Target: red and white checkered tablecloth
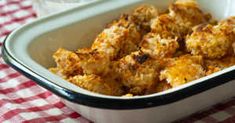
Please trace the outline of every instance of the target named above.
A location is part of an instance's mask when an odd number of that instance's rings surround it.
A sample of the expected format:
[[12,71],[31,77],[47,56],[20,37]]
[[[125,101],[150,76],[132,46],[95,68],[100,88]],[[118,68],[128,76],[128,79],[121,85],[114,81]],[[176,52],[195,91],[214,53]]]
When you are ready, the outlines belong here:
[[[26,122],[68,122],[70,123],[75,122],[88,123],[89,121],[80,115],[64,105],[57,96],[46,90],[40,87],[32,81],[28,79],[5,64],[1,57],[1,52],[0,54],[0,122]],[[29,22],[35,19],[36,15],[32,9],[31,0],[0,0],[0,48],[4,39],[11,31],[25,23]],[[235,123],[235,98],[228,101],[218,104],[206,110],[192,115],[177,122],[185,122],[189,123],[194,122],[201,123],[205,123],[226,122]]]
[[[10,122],[14,123],[23,122],[27,123],[28,122],[42,122],[40,123],[56,121],[65,122],[77,122],[88,123],[89,121],[82,117],[80,115],[64,105],[57,96],[42,88],[32,81],[28,79],[14,70],[4,63],[2,59],[0,59],[0,122]],[[4,39],[11,31],[25,23],[32,21],[36,17],[31,5],[31,0],[0,0],[0,42],[1,46]]]

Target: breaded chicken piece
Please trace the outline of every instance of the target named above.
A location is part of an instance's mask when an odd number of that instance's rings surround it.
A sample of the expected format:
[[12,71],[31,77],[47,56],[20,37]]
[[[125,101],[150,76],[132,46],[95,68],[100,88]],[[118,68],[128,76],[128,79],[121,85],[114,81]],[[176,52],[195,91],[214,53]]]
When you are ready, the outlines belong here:
[[179,0],[169,6],[169,12],[170,13],[161,15],[156,18],[152,20],[151,28],[153,32],[160,34],[164,37],[177,37],[182,38],[186,35],[191,32],[192,27],[193,27],[196,25],[203,23],[207,23],[209,22],[211,18],[209,15],[205,15],[199,8],[197,3],[193,0]]
[[138,44],[140,41],[141,36],[139,31],[138,29],[138,25],[136,25],[134,21],[130,18],[132,17],[126,14],[122,14],[124,15],[121,15],[119,19],[112,22],[108,27],[115,26],[123,27],[127,29],[128,31],[128,35],[127,40],[130,40],[128,41],[135,43],[133,44]]
[[206,74],[206,75],[210,75],[211,74],[219,71],[231,66],[235,65],[235,56],[233,55],[231,56],[227,56],[220,59],[212,59],[214,60],[207,59],[205,60]]
[[203,61],[201,56],[195,56],[185,55],[180,57],[172,59],[171,63],[170,61],[169,63],[165,69],[161,71],[160,76],[160,80],[163,81],[167,81],[172,87],[176,87],[180,85],[184,84],[202,77],[205,75],[205,72],[201,64],[202,64]]
[[207,14],[204,14],[200,9],[196,0],[177,0],[176,2],[170,5],[169,10],[169,15],[174,18],[175,18],[177,24],[182,25],[180,26],[185,26],[187,28],[191,28],[196,25],[203,23],[207,23],[211,20],[211,16]]
[[233,17],[230,17],[219,22],[218,24],[218,28],[224,32],[228,37],[229,35],[229,37],[232,42],[233,51],[232,52],[230,55],[233,54],[235,54],[235,16],[231,16]]
[[129,54],[134,51],[138,50],[138,45],[141,40],[141,36],[137,29],[137,26],[130,20],[128,15],[123,15],[123,16],[109,25],[107,29],[105,29],[102,33],[98,35],[96,39],[92,45],[91,49],[105,54],[111,58],[109,59],[118,59],[124,56]]
[[128,30],[126,28],[117,26],[111,26],[110,28],[104,29],[104,31],[98,35],[94,42],[93,43],[91,49],[101,53],[105,54],[111,58],[109,59],[115,59],[117,56],[120,50],[123,45],[128,33]]
[[88,48],[82,48],[84,49],[79,49],[75,52],[79,59],[78,63],[79,65],[82,69],[84,74],[94,74],[103,76],[107,74],[110,70],[111,61],[110,61],[109,57],[102,53],[102,52],[100,53],[94,50],[92,50]]
[[76,53],[75,53],[61,48],[57,50],[53,55],[53,57],[56,63],[57,67],[58,68],[51,68],[51,71],[56,74],[63,77],[63,78],[67,78],[65,77],[81,74],[83,74],[83,70],[81,68],[79,64],[79,60],[80,60],[78,56],[77,57]]
[[150,31],[150,27],[151,21],[152,19],[157,17],[159,14],[158,10],[153,6],[151,5],[142,5],[140,6],[134,10],[134,11],[131,16],[132,16],[132,20],[140,27],[140,31],[141,29],[143,33],[144,34]]
[[232,42],[229,35],[228,35],[222,30],[221,30],[219,26],[214,26],[207,24],[209,25],[201,25],[197,26],[193,29],[193,33],[186,38],[186,46],[188,50],[189,51],[194,55],[201,55],[205,57],[206,58],[214,59],[215,58],[220,58],[224,56],[230,52],[228,51],[232,49]]
[[168,38],[170,39],[164,38],[162,38],[159,34],[151,33],[147,33],[149,34],[145,35],[140,45],[141,49],[141,51],[145,53],[150,55],[152,58],[157,59],[167,57],[172,57],[176,51],[179,46],[176,38],[174,39]]
[[231,33],[235,34],[235,16],[232,16],[228,18],[223,20],[218,23],[219,27],[223,30],[226,31],[227,34]]
[[129,93],[131,93],[135,95],[140,95],[145,94],[146,91],[154,86],[158,80],[159,70],[160,66],[158,62],[149,58],[149,56],[141,52],[137,51],[138,52],[134,52],[121,59],[115,64],[115,68],[117,73],[120,77],[121,81],[125,87],[126,86],[129,90]]
[[99,76],[92,74],[88,75],[78,75],[70,78],[67,80],[74,84],[80,87],[88,90],[93,92],[107,95],[120,96],[124,94],[124,90],[123,92],[121,83],[113,81],[106,81],[102,78]]
[[233,40],[231,41],[235,42],[235,16],[231,16],[233,17],[230,17],[226,19],[225,19],[218,23],[218,28],[224,32],[225,34],[229,36],[230,40]]
[[138,28],[138,25],[135,24],[129,15],[127,15],[123,14],[119,19],[113,22],[109,25],[109,27],[114,26],[125,27],[123,28],[127,29],[127,35],[124,41],[123,40],[123,45],[122,45],[120,50],[119,51],[118,56],[117,54],[118,59],[123,57],[129,54],[134,51],[137,51],[138,50],[138,46],[141,40],[141,36],[140,32]]
[[160,34],[162,37],[167,38],[172,37],[170,38],[181,37],[181,35],[183,35],[188,32],[188,28],[187,30],[184,26],[179,26],[181,25],[177,24],[175,18],[172,17],[167,14],[163,14],[161,15],[156,18],[152,20],[151,27],[151,32],[153,33]]
[[76,75],[90,74],[105,75],[108,73],[109,69],[110,62],[109,58],[105,55],[101,53],[96,52],[89,49],[83,48],[85,49],[80,49],[75,52],[68,51],[64,49],[61,48],[57,50],[53,56],[56,62],[57,66],[57,68],[54,68],[50,70],[54,73],[55,73],[60,76],[64,77],[68,77]]

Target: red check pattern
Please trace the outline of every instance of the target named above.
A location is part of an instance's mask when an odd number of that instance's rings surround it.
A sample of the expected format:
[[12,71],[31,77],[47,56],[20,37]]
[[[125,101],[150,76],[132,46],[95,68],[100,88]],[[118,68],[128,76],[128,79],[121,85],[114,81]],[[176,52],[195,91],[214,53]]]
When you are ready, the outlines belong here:
[[[46,90],[40,87],[35,83],[14,70],[4,63],[1,57],[0,60],[0,122],[10,122],[15,123],[22,122],[26,123],[43,122],[41,123],[48,122],[74,122],[89,123],[89,121],[84,118],[77,113],[72,110],[64,105],[57,96]],[[16,28],[20,26],[25,23],[29,22],[35,19],[36,16],[32,8],[31,0],[0,0],[0,47],[2,44],[2,42],[6,36]]]
[[[77,113],[72,110],[64,105],[57,96],[46,90],[40,87],[32,81],[28,79],[5,64],[2,58],[0,58],[0,122],[22,122],[26,123],[41,122],[67,122],[71,123],[73,122],[88,123],[89,121],[84,118]],[[31,0],[0,0],[0,48],[5,37],[12,31],[23,24],[34,20],[36,16],[32,8],[31,4]],[[216,105],[205,111],[194,114],[177,122],[182,123],[182,122],[187,123],[195,122],[196,123],[213,123],[217,122],[226,123],[235,123],[235,98],[233,98],[226,102]]]

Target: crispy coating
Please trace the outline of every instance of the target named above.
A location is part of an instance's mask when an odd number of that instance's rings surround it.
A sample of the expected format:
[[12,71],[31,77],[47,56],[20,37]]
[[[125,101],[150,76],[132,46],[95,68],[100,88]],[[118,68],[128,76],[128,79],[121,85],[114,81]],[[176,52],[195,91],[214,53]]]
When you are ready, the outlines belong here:
[[229,55],[231,56],[227,56],[220,59],[216,59],[210,60],[212,59],[206,59],[205,62],[206,71],[206,75],[210,75],[211,74],[219,71],[231,66],[235,65],[235,56],[233,55]]
[[141,40],[141,36],[139,32],[138,31],[137,26],[128,18],[131,18],[127,15],[123,15],[117,20],[111,23],[108,27],[108,28],[98,35],[96,39],[92,45],[91,49],[105,54],[111,58],[109,59],[118,59],[124,56],[129,54],[134,51],[138,50],[138,45]]
[[119,19],[112,22],[109,26],[109,27],[113,26],[117,26],[126,28],[128,31],[128,35],[127,40],[134,43],[134,44],[138,44],[140,41],[141,36],[138,28],[138,24],[137,26],[134,21],[131,18],[131,16],[124,14],[119,18]]
[[203,23],[205,23],[209,22],[211,18],[209,15],[205,15],[199,8],[197,2],[193,0],[179,0],[169,6],[169,12],[170,13],[161,15],[156,18],[152,20],[151,28],[153,32],[160,34],[164,37],[183,37],[189,33],[190,33],[193,26]]
[[91,74],[104,75],[108,73],[109,69],[110,62],[109,58],[105,55],[89,49],[83,48],[85,49],[79,49],[75,52],[73,52],[60,48],[62,49],[58,49],[53,56],[57,64],[57,68],[51,69],[55,73],[60,76],[70,76],[87,74]]
[[158,80],[159,70],[160,65],[159,64],[157,61],[153,60],[147,55],[137,51],[137,52],[132,53],[123,58],[118,61],[115,68],[116,68],[116,71],[119,75],[124,86],[125,85],[130,91],[128,92],[137,95],[141,95],[145,93],[148,89],[152,88]]
[[186,46],[189,52],[190,51],[192,54],[197,55],[201,55],[205,57],[206,58],[214,59],[215,58],[220,58],[226,55],[232,47],[232,42],[229,36],[224,31],[219,28],[219,26],[206,25],[199,25],[193,29],[193,33],[189,36],[187,36],[186,42]]
[[67,80],[74,84],[80,87],[96,93],[98,93],[108,95],[120,96],[124,94],[124,91],[122,89],[122,85],[120,83],[112,81],[106,81],[99,76],[92,74],[88,75],[78,75],[70,78]]
[[228,36],[229,36],[230,40],[234,42],[235,42],[235,16],[231,16],[233,17],[230,17],[226,19],[225,19],[218,23],[218,28],[222,31]]
[[219,22],[218,24],[219,26],[222,30],[226,31],[227,34],[232,33],[234,34],[235,32],[235,16],[231,16],[233,17],[230,17]]
[[141,49],[144,53],[148,54],[153,58],[157,59],[167,57],[172,57],[176,51],[179,46],[177,40],[178,39],[174,39],[168,38],[170,39],[163,38],[158,34],[152,33],[148,33],[143,39],[141,45],[140,44]]
[[201,64],[202,64],[203,61],[201,56],[195,56],[186,55],[176,58],[173,59],[171,63],[170,61],[169,63],[165,69],[161,71],[160,76],[160,80],[164,80],[168,82],[172,87],[176,87],[180,85],[184,84],[196,79],[203,77],[205,74],[205,72]]
[[78,63],[79,63],[79,58],[76,54],[76,53],[60,48],[61,49],[59,49],[54,53],[53,57],[56,63],[57,67],[58,68],[54,68],[50,70],[55,73],[56,73],[60,76],[71,76],[79,74],[83,74],[83,71]]
[[110,28],[104,29],[104,31],[100,34],[97,37],[92,45],[91,49],[96,51],[99,52],[103,53],[110,57],[110,59],[114,59],[118,54],[127,36],[128,32],[128,30],[123,27],[115,26],[111,26]]
[[134,10],[134,12],[132,14],[132,20],[139,26],[143,33],[149,32],[150,30],[150,28],[151,20],[159,15],[159,12],[158,11],[154,6],[150,5],[142,5],[140,6]]
[[211,17],[210,15],[206,14],[203,13],[200,9],[196,0],[177,0],[176,2],[171,5],[170,4],[169,11],[169,15],[174,18],[178,22],[175,22],[182,26],[186,26],[187,28],[191,28],[196,25],[203,23],[206,23],[210,21]]
[[167,14],[163,14],[152,20],[151,27],[152,32],[158,34],[160,34],[162,37],[167,38],[171,37],[172,38],[177,37],[181,37],[181,35],[183,35],[189,31],[183,26],[179,26],[181,25],[177,24],[175,18],[172,17]]
[[138,50],[138,46],[141,40],[141,35],[139,30],[138,27],[131,18],[131,16],[127,15],[123,14],[125,15],[123,15],[117,20],[113,22],[110,26],[119,26],[123,27],[127,29],[127,35],[124,41],[123,42],[122,46],[121,46],[117,56],[117,59],[121,58],[129,54],[134,51],[137,51]]
[[101,53],[98,52],[90,49],[84,48],[83,49],[79,49],[76,51],[76,55],[77,55],[79,59],[78,63],[81,68],[82,69],[84,74],[94,74],[103,76],[107,74],[110,70],[110,66],[111,62],[108,56],[107,56],[101,52]]

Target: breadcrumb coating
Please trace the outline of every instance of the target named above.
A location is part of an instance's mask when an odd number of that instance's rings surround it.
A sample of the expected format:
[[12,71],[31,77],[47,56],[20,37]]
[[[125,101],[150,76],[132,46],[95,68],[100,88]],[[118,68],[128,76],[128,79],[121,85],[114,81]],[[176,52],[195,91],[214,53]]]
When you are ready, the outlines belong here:
[[119,60],[116,64],[116,71],[119,75],[123,84],[124,85],[129,88],[130,92],[128,92],[136,95],[140,95],[144,94],[146,90],[150,89],[151,87],[155,85],[155,84],[158,80],[159,70],[160,65],[159,64],[157,61],[153,60],[147,55],[137,51],[137,52],[132,53]]
[[216,59],[210,60],[212,59],[206,59],[205,62],[206,71],[206,75],[210,75],[211,74],[219,71],[231,66],[235,65],[235,56],[233,55],[229,55],[231,56],[227,56],[220,59]]
[[182,37],[180,36],[188,32],[188,30],[183,26],[178,25],[176,22],[175,18],[172,17],[167,14],[163,14],[152,20],[151,27],[152,32],[151,30],[151,32],[158,34],[160,34],[162,37],[167,38],[172,37],[170,38],[178,37]]
[[227,34],[232,33],[234,34],[235,32],[235,16],[231,16],[233,17],[230,17],[219,22],[218,24],[221,29],[225,31],[227,32],[225,33],[229,33]]
[[81,68],[82,69],[84,74],[94,74],[103,76],[107,74],[110,70],[110,66],[111,62],[109,58],[105,54],[101,53],[98,52],[87,48],[82,48],[84,49],[79,49],[75,52],[79,59],[78,63]]
[[183,38],[186,35],[191,32],[192,27],[202,23],[209,23],[211,19],[211,16],[209,15],[204,14],[199,8],[197,2],[193,0],[179,0],[169,6],[169,12],[170,13],[161,15],[156,18],[152,20],[151,28],[153,32],[160,34],[164,37],[179,37]]
[[127,15],[122,15],[119,19],[113,22],[102,32],[98,35],[96,39],[92,45],[91,49],[105,54],[111,58],[109,59],[118,59],[124,56],[129,54],[134,51],[138,50],[138,46],[140,41],[141,41],[141,37],[140,33],[139,33],[136,25],[128,18],[131,18]]
[[105,75],[108,73],[109,69],[110,62],[109,58],[105,55],[91,50],[86,48],[82,49],[78,49],[76,52],[72,52],[61,48],[57,50],[53,56],[56,62],[57,66],[57,68],[54,68],[50,70],[54,73],[55,73],[64,78],[63,76],[72,76],[77,75],[90,74]]
[[172,57],[176,51],[179,46],[176,38],[174,39],[168,38],[170,39],[163,38],[158,34],[152,33],[148,33],[143,39],[142,43],[140,44],[141,50],[142,51],[147,54],[148,54],[153,58],[157,59],[167,57]]
[[110,59],[114,59],[118,54],[120,50],[121,46],[122,47],[126,37],[127,37],[128,31],[128,30],[123,27],[115,26],[111,26],[110,28],[104,29],[104,31],[100,34],[98,36],[95,40],[93,44],[92,45],[91,49],[96,51],[99,52],[103,53],[110,57]]
[[69,76],[67,77],[79,74],[83,74],[83,70],[81,68],[79,64],[79,60],[80,60],[78,56],[77,57],[76,53],[60,48],[54,53],[53,57],[56,63],[57,67],[58,68],[51,69],[52,73],[54,71],[56,73],[60,76]]
[[184,26],[188,28],[192,28],[194,26],[202,23],[206,23],[210,21],[211,17],[210,15],[206,14],[203,13],[200,9],[196,0],[177,0],[176,2],[170,5],[169,10],[169,15],[174,18],[177,22],[176,23],[182,26]]
[[141,40],[141,35],[138,28],[138,25],[135,24],[129,15],[125,15],[125,14],[123,15],[117,20],[113,22],[110,26],[119,26],[123,27],[127,29],[127,35],[124,41],[123,42],[122,46],[120,48],[119,52],[117,56],[117,59],[121,58],[131,53],[132,52],[136,51],[138,50],[138,46]]
[[160,72],[160,80],[164,80],[168,82],[172,87],[176,87],[178,86],[189,82],[202,77],[205,75],[205,72],[202,66],[202,63],[203,61],[201,56],[195,56],[185,55],[180,57],[172,59],[172,62],[169,63],[165,69]]
[[229,49],[232,49],[232,42],[229,36],[217,26],[213,26],[209,24],[207,25],[201,25],[197,26],[193,29],[193,33],[191,35],[187,36],[186,42],[186,46],[189,52],[190,51],[192,54],[197,55],[201,55],[205,57],[206,58],[214,59],[215,58],[220,58],[226,55],[229,51]]
[[122,89],[122,85],[120,83],[112,81],[106,81],[99,76],[92,74],[88,75],[77,75],[68,79],[68,81],[69,81],[74,84],[80,87],[96,93],[98,93],[108,95],[120,96],[124,94],[124,91]]
[[225,19],[218,23],[218,28],[224,32],[225,34],[229,36],[230,40],[232,40],[234,43],[235,39],[235,16],[231,16],[233,17],[230,17],[226,19]]
[[159,14],[158,10],[153,6],[151,5],[143,5],[139,6],[138,8],[136,8],[132,14],[132,19],[140,28],[140,29],[144,34],[150,31],[150,27],[151,21],[152,19],[157,17]]

